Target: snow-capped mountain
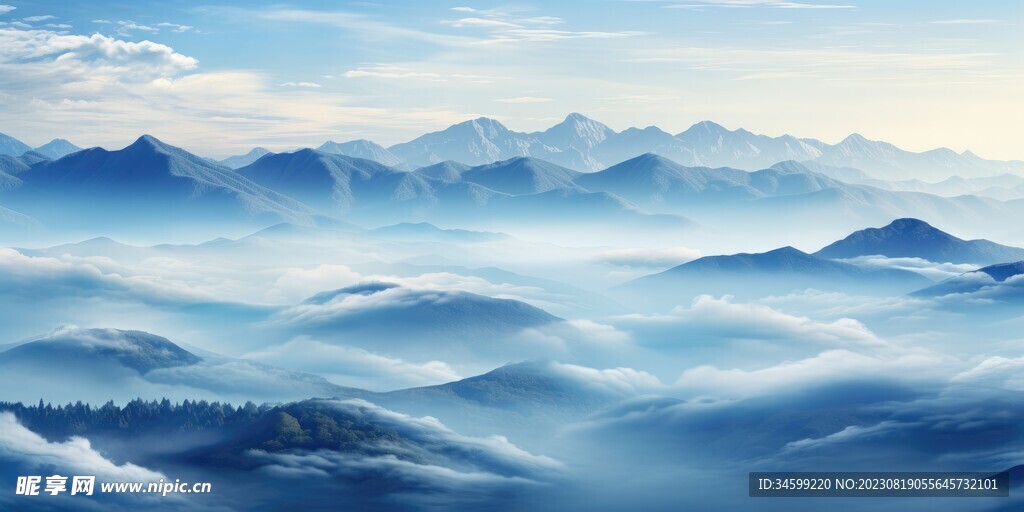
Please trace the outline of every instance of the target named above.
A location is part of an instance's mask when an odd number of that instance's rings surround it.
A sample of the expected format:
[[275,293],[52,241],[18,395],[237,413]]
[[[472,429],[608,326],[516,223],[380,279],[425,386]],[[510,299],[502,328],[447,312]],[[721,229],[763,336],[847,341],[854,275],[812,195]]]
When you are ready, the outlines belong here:
[[776,137],[756,134],[741,128],[732,130],[710,121],[702,121],[675,135],[653,126],[615,131],[603,124],[574,112],[560,123],[544,131],[529,133],[514,132],[493,119],[481,118],[454,125],[445,130],[427,134],[411,141],[388,148],[413,168],[451,160],[471,165],[479,165],[521,156],[532,156],[582,172],[596,171],[647,153],[657,154],[686,166],[729,167],[746,170],[765,169],[781,161],[792,160],[822,166],[816,170],[837,179],[857,177],[891,180],[918,178],[934,181],[957,175],[965,177],[981,177],[1007,173],[1024,174],[1024,162],[1016,161],[1003,162],[983,159],[968,151],[960,153],[944,148],[917,153],[903,150],[889,143],[869,140],[856,133],[833,145],[814,139],[784,135]]
[[481,165],[520,156],[542,156],[558,150],[546,147],[539,139],[531,135],[512,131],[496,120],[482,117],[454,125],[442,131],[429,133],[408,142],[391,146],[388,150],[414,168],[426,166],[448,160],[452,160],[471,165]]
[[776,137],[755,134],[743,129],[729,130],[722,126],[710,121],[702,121],[675,136],[689,147],[695,159],[693,165],[713,167],[733,167],[752,170],[766,168],[777,162],[788,160],[812,160],[821,156],[821,141],[800,139],[787,135]]

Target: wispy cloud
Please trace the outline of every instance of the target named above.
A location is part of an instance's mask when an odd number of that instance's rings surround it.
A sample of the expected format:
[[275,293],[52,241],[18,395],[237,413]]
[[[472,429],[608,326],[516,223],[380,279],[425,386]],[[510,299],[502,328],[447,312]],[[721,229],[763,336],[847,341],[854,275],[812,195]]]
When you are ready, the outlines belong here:
[[[916,52],[875,51],[868,49],[832,48],[785,48],[681,47],[669,49],[648,51],[634,60],[638,62],[683,64],[691,69],[735,74],[734,80],[745,80],[812,77],[847,80],[876,77],[899,80],[901,84],[910,85],[930,73],[960,72],[962,77],[968,77],[972,73],[981,73],[993,68],[995,53],[936,52],[932,53]],[[915,80],[905,80],[908,75],[914,76]]]
[[364,14],[338,10],[314,10],[279,7],[262,8],[210,7],[201,11],[219,15],[230,21],[247,21],[258,20],[273,23],[302,23],[333,26],[358,34],[368,40],[411,40],[447,46],[454,46],[466,43],[466,38],[405,27]]
[[57,18],[52,15],[39,15],[37,16],[32,16],[23,18],[23,21],[30,22],[36,22],[49,20]]
[[951,19],[949,20],[944,20],[932,21],[931,24],[944,25],[985,25],[996,24],[997,20],[985,19]]
[[553,16],[523,16],[506,10],[496,9],[481,10],[470,7],[455,7],[453,11],[473,14],[474,16],[451,20],[445,20],[441,23],[456,28],[485,30],[489,35],[484,39],[475,41],[479,44],[552,42],[570,39],[596,39],[621,38],[640,35],[640,32],[575,31],[567,30],[555,30],[550,27],[566,23],[562,18]]
[[362,67],[347,71],[342,75],[347,78],[378,78],[408,80],[419,80],[440,82],[447,81],[437,73],[427,72],[420,72],[397,66],[381,65],[382,66]]
[[16,7],[9,5],[4,4],[0,4],[0,14],[5,14],[12,11],[16,9]]
[[521,28],[521,25],[494,19],[480,18],[464,18],[456,20],[444,21],[445,24],[458,28],[474,27],[485,28]]
[[699,10],[705,8],[752,8],[756,7],[782,9],[856,9],[855,5],[827,4],[811,3],[783,2],[768,0],[699,0],[688,3],[667,5],[668,8],[690,9]]
[[523,97],[518,97],[497,99],[492,101],[500,103],[518,104],[541,103],[545,103],[555,101],[551,98],[537,97],[529,97],[525,96]]
[[188,31],[193,29],[195,27],[184,25],[167,22],[162,22],[157,24],[158,27],[164,27],[172,29],[175,32],[183,32]]
[[121,20],[117,22],[120,32],[126,32],[136,30],[140,31],[153,32],[159,32],[158,28],[146,25],[140,24],[130,20]]
[[285,82],[280,85],[286,87],[292,87],[313,88],[320,88],[321,86],[320,84],[311,82]]

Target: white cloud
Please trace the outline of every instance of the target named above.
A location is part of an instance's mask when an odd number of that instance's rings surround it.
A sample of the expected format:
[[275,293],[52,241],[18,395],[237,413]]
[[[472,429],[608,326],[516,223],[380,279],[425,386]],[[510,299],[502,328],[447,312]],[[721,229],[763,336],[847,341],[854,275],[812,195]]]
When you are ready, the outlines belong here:
[[558,30],[546,28],[507,28],[491,32],[491,37],[475,42],[479,44],[503,44],[557,42],[565,40],[588,39],[621,39],[643,35],[643,32],[629,31],[612,32],[598,31],[580,31]]
[[64,474],[83,475],[95,475],[99,479],[107,481],[155,481],[168,478],[160,473],[129,463],[118,465],[104,457],[92,447],[88,440],[77,436],[63,442],[52,443],[21,425],[11,412],[1,412],[0,417],[0,456],[20,461],[29,466],[52,465]]
[[412,363],[399,359],[373,353],[363,349],[325,343],[306,337],[298,337],[286,343],[246,354],[244,358],[321,375],[341,385],[381,391],[440,384],[463,378],[445,362],[434,360],[420,364]]
[[597,369],[576,365],[551,362],[550,367],[552,371],[577,381],[583,386],[594,387],[610,393],[626,395],[637,395],[663,392],[669,388],[655,376],[646,372],[624,367],[605,369]]
[[85,84],[68,84],[71,89],[88,89],[99,82],[108,83],[113,80],[144,81],[173,75],[196,68],[198,63],[196,59],[175,52],[170,47],[149,41],[129,42],[118,40],[99,34],[89,36],[61,34],[43,30],[20,30],[0,29],[0,65],[8,72],[21,71],[20,75],[48,74],[51,78],[59,78],[64,81],[83,80]]
[[715,298],[704,294],[694,299],[689,307],[676,307],[668,315],[625,315],[615,322],[634,327],[666,326],[681,334],[700,334],[732,339],[770,339],[802,341],[833,345],[871,346],[878,347],[885,346],[886,342],[878,337],[859,321],[849,318],[841,318],[832,322],[818,322],[806,317],[790,315],[762,304],[734,303],[730,297]]
[[47,20],[55,19],[56,17],[52,15],[40,15],[38,16],[32,16],[24,18],[22,17],[23,21],[32,22],[46,21]]
[[883,256],[861,256],[856,258],[842,259],[841,261],[861,266],[876,268],[887,268],[905,270],[916,272],[933,280],[938,281],[958,276],[978,269],[977,265],[966,264],[940,263],[931,262],[925,259],[908,257],[904,258],[891,258]]
[[341,288],[355,284],[362,280],[362,276],[345,265],[323,264],[313,268],[289,268],[274,282],[274,290],[285,297],[288,302],[293,302],[305,299],[314,294],[321,291]]
[[265,464],[264,469],[275,473],[303,476],[325,476],[365,478],[367,474],[382,475],[398,490],[427,488],[478,492],[480,488],[487,489],[548,481],[563,470],[563,464],[549,457],[531,454],[511,443],[504,436],[475,437],[458,434],[433,417],[417,418],[388,410],[362,400],[318,401],[318,405],[336,408],[380,427],[395,430],[404,442],[400,445],[377,446],[379,455],[363,455],[325,450],[284,454],[273,454],[260,451],[247,452],[253,459]]
[[280,85],[286,87],[314,88],[320,88],[321,86],[320,84],[311,82],[285,82]]
[[0,4],[0,15],[8,13],[16,9],[16,7],[9,5],[4,4]]
[[91,258],[83,259],[65,255],[60,258],[26,256],[13,249],[0,248],[0,277],[1,291],[6,294],[39,297],[77,297],[100,296],[125,298],[153,304],[179,304],[211,300],[211,296],[195,291],[186,283],[147,276],[130,275],[124,268],[104,258]]
[[503,103],[517,104],[538,103],[545,103],[555,101],[551,98],[535,97],[514,97],[512,98],[506,98],[493,100],[496,102]]
[[701,257],[700,251],[685,247],[671,247],[667,248],[632,248],[609,250],[598,254],[595,258],[598,261],[612,265],[628,267],[653,268],[667,268],[691,261]]
[[684,371],[676,382],[677,389],[685,392],[723,397],[737,397],[760,396],[832,383],[854,380],[879,382],[886,378],[891,379],[918,381],[939,380],[939,375],[949,362],[946,358],[923,350],[906,350],[895,356],[867,355],[843,349],[826,351],[806,359],[782,362],[776,365],[752,370],[736,369],[722,369],[709,365],[700,366]]
[[1024,391],[1024,357],[1010,358],[999,356],[994,356],[985,359],[975,366],[956,375],[951,379],[951,383],[964,384],[1017,391]]
[[784,452],[803,451],[848,442],[866,440],[887,435],[895,430],[912,426],[891,420],[886,420],[870,426],[861,426],[851,425],[838,432],[819,438],[808,438],[790,442],[783,447]]
[[84,36],[28,27],[22,31],[9,24],[0,28],[0,99],[8,117],[34,121],[22,130],[41,138],[52,138],[55,128],[105,125],[105,130],[87,130],[87,144],[120,147],[143,133],[158,133],[164,138],[195,151],[221,151],[224,147],[261,145],[275,147],[303,145],[337,131],[339,124],[372,131],[364,136],[420,133],[429,127],[463,121],[469,113],[421,108],[405,110],[349,106],[349,97],[311,90],[305,95],[288,95],[282,93],[277,81],[259,72],[241,71],[198,72],[198,59],[174,51],[171,47],[150,41],[131,42],[99,34]]

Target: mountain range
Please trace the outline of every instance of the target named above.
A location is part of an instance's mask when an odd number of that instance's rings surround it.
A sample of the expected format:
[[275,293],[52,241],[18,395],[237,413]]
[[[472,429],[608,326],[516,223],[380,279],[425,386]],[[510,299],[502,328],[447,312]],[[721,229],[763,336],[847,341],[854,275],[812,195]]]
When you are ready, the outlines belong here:
[[128,147],[114,151],[97,148],[87,149],[56,160],[40,161],[16,175],[23,185],[3,193],[2,199],[15,210],[33,216],[48,224],[64,225],[99,221],[122,220],[127,211],[131,211],[135,222],[170,223],[201,220],[207,223],[270,220],[308,222],[318,213],[302,203],[254,183],[230,169],[144,135]]
[[818,257],[791,247],[785,247],[762,253],[744,253],[703,257],[656,274],[635,279],[617,287],[613,292],[636,297],[641,300],[655,303],[667,301],[676,304],[687,303],[691,297],[704,294],[749,297],[788,293],[807,289],[849,291],[872,294],[907,293],[931,285],[932,281],[914,272],[895,269],[871,269]]
[[29,152],[35,152],[44,156],[50,159],[57,159],[83,149],[64,139],[56,138],[45,144],[34,149],[22,142],[10,136],[0,133],[0,155],[5,155],[17,157]]
[[[728,167],[751,171],[767,168],[778,162],[791,160],[803,162],[834,178],[844,177],[886,181],[919,180],[930,183],[956,176],[963,178],[984,178],[1003,174],[1020,175],[1024,172],[1024,162],[987,160],[969,151],[958,153],[945,147],[918,153],[904,150],[884,141],[871,140],[855,133],[832,145],[816,139],[756,134],[741,128],[732,130],[710,121],[702,121],[675,135],[653,126],[616,131],[601,123],[574,112],[547,130],[529,133],[512,131],[497,120],[483,117],[463,122],[386,148],[371,141],[361,139],[342,142],[327,141],[316,149],[322,152],[372,160],[403,170],[420,168],[450,160],[471,166],[483,165],[518,157],[533,157],[581,172],[598,171],[646,153],[657,154],[689,167]],[[64,140],[56,139],[36,150],[50,158],[58,158],[80,149]],[[19,156],[33,148],[11,137],[0,134],[0,154]],[[250,164],[267,151],[257,148],[247,154],[225,159],[219,162],[235,169]],[[825,168],[834,170],[836,175],[825,172]]]
[[[249,152],[257,160],[236,170],[169,145],[147,135],[122,150],[87,149],[53,160],[33,151],[14,157],[0,154],[0,203],[8,212],[4,219],[35,219],[52,228],[96,221],[112,222],[124,219],[126,208],[142,220],[183,225],[192,220],[213,223],[226,222],[315,224],[319,215],[365,224],[412,222],[459,223],[466,227],[485,228],[496,222],[504,224],[601,223],[608,227],[636,229],[690,229],[707,220],[720,229],[764,229],[760,222],[786,223],[817,219],[817,225],[846,228],[902,217],[925,217],[958,229],[986,218],[1008,218],[1024,213],[1024,200],[1003,201],[979,196],[943,197],[927,193],[890,191],[868,185],[850,184],[828,175],[849,174],[848,168],[788,159],[754,171],[725,167],[688,167],[662,154],[644,153],[596,172],[581,172],[532,156],[518,156],[474,166],[446,159],[410,172],[365,159],[311,149],[282,153]],[[598,148],[626,133],[613,134],[579,116],[569,116],[570,127],[536,134],[537,141],[569,141],[573,148]],[[470,131],[479,134],[503,133],[497,123],[483,123]],[[687,136],[701,141],[713,127],[704,125]],[[374,148],[367,143],[328,148]],[[488,150],[486,160],[499,153]]]
[[573,112],[558,124],[542,132],[526,133],[512,131],[495,119],[478,118],[389,147],[388,151],[411,167],[422,167],[450,160],[473,166],[520,157],[534,157],[583,172],[600,170],[646,153],[653,153],[690,167],[730,167],[747,170],[763,169],[785,160],[803,161],[839,169],[861,170],[869,178],[890,180],[913,179],[941,180],[955,175],[972,178],[1024,172],[1024,162],[985,160],[968,151],[960,153],[944,148],[918,153],[906,151],[886,142],[870,140],[856,133],[835,144],[787,135],[775,137],[755,134],[743,129],[730,130],[710,121],[701,121],[675,136],[656,127],[630,128],[618,133],[603,124]]

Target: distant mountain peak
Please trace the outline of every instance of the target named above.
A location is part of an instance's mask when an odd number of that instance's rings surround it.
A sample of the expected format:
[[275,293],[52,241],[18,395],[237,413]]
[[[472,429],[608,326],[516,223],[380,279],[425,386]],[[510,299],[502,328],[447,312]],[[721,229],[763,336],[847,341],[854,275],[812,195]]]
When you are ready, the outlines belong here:
[[850,258],[872,255],[880,255],[893,258],[898,257],[917,257],[936,262],[987,264],[1024,259],[1024,249],[1000,245],[986,240],[964,240],[936,228],[922,220],[914,218],[900,218],[881,228],[869,228],[855,232],[815,253],[818,257],[833,258]]
[[507,127],[506,127],[499,121],[495,119],[486,117],[479,117],[466,122],[466,123],[487,128],[494,129],[502,131],[508,131]]
[[193,365],[202,361],[200,357],[182,348],[165,338],[142,331],[111,329],[86,329],[75,326],[63,326],[47,334],[3,352],[0,362],[4,363],[38,361],[42,362],[62,358],[72,361],[111,361],[142,374],[155,369]]
[[162,149],[166,149],[168,146],[154,136],[148,134],[144,134],[125,149],[132,148],[141,148]]
[[765,252],[764,255],[784,255],[807,256],[811,255],[791,246],[786,246]]
[[1009,278],[1017,275],[1024,274],[1024,261],[1016,261],[1018,262],[992,265],[980,269],[976,272],[981,272],[987,274],[998,282],[1004,282]]
[[32,153],[39,154],[51,159],[58,159],[70,154],[83,150],[81,148],[66,140],[67,139],[56,138],[45,144],[36,148]]
[[721,132],[727,132],[731,131],[719,124],[709,120],[704,120],[694,125],[710,131]]

